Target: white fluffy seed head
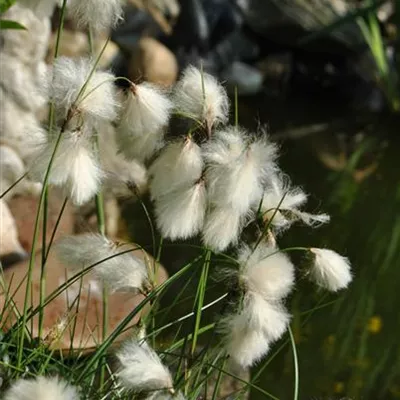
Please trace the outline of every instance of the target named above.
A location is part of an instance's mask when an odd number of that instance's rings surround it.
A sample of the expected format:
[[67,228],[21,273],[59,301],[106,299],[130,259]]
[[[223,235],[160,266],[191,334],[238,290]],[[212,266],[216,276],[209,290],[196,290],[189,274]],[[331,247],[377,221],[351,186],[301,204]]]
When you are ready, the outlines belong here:
[[[92,147],[88,133],[80,130],[74,131],[67,131],[63,133],[52,164],[48,182],[53,185],[62,187],[71,198],[74,204],[81,205],[87,202],[96,194],[99,189],[103,174],[93,152]],[[55,139],[45,145],[37,154],[33,162],[30,173],[33,179],[39,182],[43,181],[51,159],[55,149],[56,144]]]
[[273,172],[275,168],[276,146],[269,143],[264,139],[253,140],[242,131],[230,127],[227,131],[215,134],[215,139],[205,146],[204,155],[207,162],[206,179],[209,191],[210,203],[222,205],[226,204],[241,213],[246,213],[260,202],[266,180]]
[[224,339],[226,353],[229,354],[233,362],[243,368],[247,368],[250,367],[262,359],[268,352],[270,348],[270,343],[262,332],[258,331],[244,330],[237,329],[234,325],[230,326],[230,332]]
[[115,131],[111,125],[104,124],[102,129],[98,131],[99,149],[99,157],[101,160],[105,175],[104,186],[107,189],[111,189],[114,195],[118,197],[132,197],[132,187],[139,193],[143,193],[147,187],[148,183],[147,169],[142,163],[137,160],[127,160],[118,153],[115,137]]
[[262,331],[269,341],[276,341],[284,334],[287,329],[290,320],[290,316],[284,307],[280,302],[272,302],[268,301],[260,294],[253,292],[249,292],[245,294],[243,302],[243,308],[240,314],[239,321],[252,329]]
[[[56,106],[65,116],[67,112],[73,104],[82,114],[97,120],[114,120],[117,116],[118,107],[119,107],[114,86],[114,77],[111,73],[99,71],[95,72],[91,75],[94,65],[93,61],[87,58],[72,59],[67,57],[59,57],[54,63],[52,75],[46,84],[49,86],[50,96],[53,100]],[[86,4],[86,2],[78,1],[82,4]]]
[[150,192],[153,199],[166,195],[170,192],[178,189],[183,186],[187,186],[192,183],[200,179],[203,167],[203,162],[200,147],[190,138],[186,138],[169,144],[164,148],[158,158],[154,161],[149,170],[149,174],[151,177],[150,188]]
[[307,225],[313,226],[329,222],[329,216],[325,214],[314,215],[299,210],[307,202],[307,196],[300,187],[291,187],[288,179],[282,174],[275,174],[271,180],[269,185],[263,195],[262,205],[261,209],[265,218],[271,221],[272,226],[277,230],[283,230],[288,227],[298,219]]
[[143,83],[139,85],[132,85],[127,94],[123,109],[117,129],[117,140],[120,152],[128,159],[137,159],[143,161],[148,159],[163,146],[164,129],[168,123],[172,107],[172,103],[166,95],[159,89],[148,83]]
[[232,209],[224,207],[215,207],[208,212],[206,216],[206,221],[202,233],[202,237],[204,245],[215,251],[220,252],[225,250],[231,245],[237,244],[239,237],[245,218],[243,215]]
[[72,202],[77,205],[81,205],[84,204],[94,197],[94,195],[98,192],[103,174],[102,173],[100,167],[91,150],[86,147],[80,146],[76,146],[76,152],[73,159],[70,159],[69,173],[69,177],[67,181],[67,189]]
[[277,301],[281,300],[289,294],[293,287],[295,278],[294,271],[294,267],[288,256],[284,253],[280,252],[278,248],[269,246],[264,243],[260,243],[254,251],[250,246],[243,245],[239,251],[238,260],[241,266],[239,272],[240,278],[243,282],[247,290],[258,293],[265,298],[273,301]]
[[132,196],[132,188],[139,193],[143,193],[147,189],[148,179],[146,167],[137,160],[128,161],[121,158],[112,164],[103,164],[106,171],[104,186],[112,190],[112,191],[115,196],[124,198]]
[[240,128],[230,126],[214,133],[210,141],[206,142],[202,147],[202,152],[206,162],[210,165],[227,165],[237,160],[245,151],[247,143],[246,131]]
[[175,105],[177,111],[189,117],[206,123],[209,129],[216,124],[226,122],[228,118],[229,108],[229,101],[226,91],[220,83],[212,76],[199,70],[192,66],[190,66],[185,69],[181,78],[176,85],[173,96]]
[[120,135],[126,135],[129,137],[140,137],[158,132],[164,128],[168,123],[170,115],[173,105],[170,99],[164,94],[162,90],[151,84],[147,83],[143,83],[138,85],[132,85],[127,92],[126,99],[124,103],[117,132]]
[[75,273],[87,267],[93,266],[92,271],[98,280],[104,284],[112,291],[130,291],[138,289],[142,289],[147,280],[147,270],[145,265],[142,260],[136,257],[130,252],[124,252],[129,249],[124,246],[118,246],[113,242],[102,235],[92,234],[86,234],[75,236],[67,236],[61,239],[56,245],[56,249],[58,257],[71,271]]
[[106,30],[117,25],[117,24],[122,18],[123,11],[122,10],[122,0],[87,0],[83,1],[79,0],[68,0],[68,7],[70,14],[75,20],[80,27],[88,27],[97,32]]
[[310,250],[314,256],[314,261],[310,271],[310,278],[317,284],[322,287],[334,292],[347,287],[352,280],[351,269],[349,261],[347,258],[342,256],[334,251],[328,249],[312,248]]
[[121,367],[117,375],[123,387],[138,392],[150,392],[158,390],[165,390],[172,389],[173,385],[172,378],[168,369],[161,361],[155,351],[148,346],[146,342],[140,342],[132,340],[123,345],[116,355]]
[[155,203],[155,211],[157,219],[157,224],[163,236],[172,240],[181,239],[186,239],[194,236],[200,232],[204,224],[204,220],[207,206],[206,193],[204,182],[200,180],[193,185],[186,188],[181,187],[158,198]]
[[[55,245],[58,257],[62,263],[68,266],[73,271],[77,271],[105,258],[112,254],[113,248],[113,242],[99,234],[94,234],[86,233],[86,234],[74,236],[65,236]],[[115,258],[106,262],[116,262]]]
[[78,400],[79,398],[77,389],[56,377],[48,378],[41,376],[34,379],[20,379],[13,383],[5,395],[4,400]]
[[270,302],[263,298],[263,296],[255,292],[246,292],[242,301],[241,307],[238,313],[231,316],[230,315],[231,327],[238,330],[246,331],[246,330],[262,332],[270,342],[278,340],[286,330],[290,319],[290,317],[283,305],[279,302]]
[[286,330],[289,322],[289,315],[280,303],[271,303],[266,301],[263,297],[256,293],[249,292],[245,294],[241,308],[238,313],[229,315],[222,320],[220,329],[224,336],[224,345],[227,352],[235,362],[243,367],[249,367],[262,358],[267,353],[272,342],[279,339]]
[[117,142],[119,150],[124,156],[128,161],[137,160],[143,162],[151,158],[156,152],[162,148],[164,141],[163,142],[164,134],[163,130],[159,130],[159,131],[151,133],[138,137],[132,137],[125,135],[117,135]]

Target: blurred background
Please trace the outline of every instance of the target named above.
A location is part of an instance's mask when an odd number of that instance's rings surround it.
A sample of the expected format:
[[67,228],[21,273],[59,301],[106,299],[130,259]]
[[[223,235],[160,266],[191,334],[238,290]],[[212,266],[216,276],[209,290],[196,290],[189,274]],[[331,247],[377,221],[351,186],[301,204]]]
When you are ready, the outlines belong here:
[[[112,33],[100,65],[134,81],[146,80],[168,87],[174,84],[183,68],[189,64],[197,65],[223,81],[233,98],[237,92],[239,123],[251,130],[264,126],[281,147],[281,166],[294,182],[310,194],[310,209],[322,210],[332,216],[331,225],[312,231],[296,227],[281,238],[281,247],[290,245],[328,247],[348,256],[353,266],[354,280],[349,290],[334,296],[316,291],[304,281],[290,299],[293,316],[293,328],[299,359],[300,399],[400,399],[400,318],[398,288],[400,281],[400,150],[399,122],[400,102],[399,68],[400,0],[315,0],[128,0],[124,20]],[[284,338],[275,346],[266,362],[252,372],[256,384],[281,399],[290,399],[293,392],[293,358],[291,344]],[[128,235],[139,243],[149,242],[150,232],[141,206],[126,202],[121,205]],[[75,57],[89,54],[89,36],[67,19],[60,45],[60,54]],[[162,262],[170,272],[176,270],[188,256],[173,249],[163,251]],[[58,27],[59,8],[51,16],[51,31],[46,60],[50,63],[55,45],[55,33]],[[0,5],[5,19],[18,21],[18,14],[8,7],[14,2],[1,0]],[[2,55],[6,50],[6,33],[14,27],[1,23]],[[107,33],[94,38],[94,47],[99,50],[106,42]],[[265,396],[254,390],[251,399],[261,399]],[[2,261],[12,262],[8,254],[2,254]],[[1,138],[6,135],[4,124],[0,128]],[[19,211],[15,205],[12,210],[16,219]]]

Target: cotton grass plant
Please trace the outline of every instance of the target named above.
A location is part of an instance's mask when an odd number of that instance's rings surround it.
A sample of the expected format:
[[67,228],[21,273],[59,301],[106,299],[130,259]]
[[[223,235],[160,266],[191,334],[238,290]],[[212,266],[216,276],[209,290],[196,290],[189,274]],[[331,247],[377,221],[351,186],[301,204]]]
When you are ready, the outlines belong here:
[[[213,77],[194,67],[188,67],[172,90],[167,91],[149,84],[129,82],[125,91],[114,85],[120,78],[96,68],[100,55],[74,60],[58,56],[56,51],[52,74],[44,83],[50,104],[49,132],[39,144],[28,175],[43,184],[35,227],[32,253],[26,279],[25,307],[20,311],[15,308],[6,282],[1,282],[7,308],[15,312],[17,321],[5,335],[0,349],[1,371],[6,400],[61,399],[195,399],[206,392],[211,377],[218,376],[211,398],[218,398],[218,388],[224,375],[240,380],[233,372],[262,362],[274,348],[276,342],[288,332],[291,316],[285,300],[293,290],[300,275],[308,277],[320,287],[333,291],[346,288],[352,279],[348,260],[331,250],[299,247],[278,248],[279,235],[297,222],[314,227],[329,220],[326,214],[313,215],[303,210],[307,197],[303,190],[293,186],[278,166],[278,148],[264,132],[251,133],[236,125],[229,125],[229,99],[223,86]],[[137,161],[148,168],[150,198],[154,208],[155,224],[161,238],[158,247],[155,240],[141,245],[156,257],[153,263],[140,259],[129,248],[106,237],[103,211],[102,186],[110,172],[99,151],[103,125],[111,123],[115,125],[117,165],[127,168]],[[39,239],[38,226],[46,221],[48,197],[52,187],[61,187],[68,201],[78,206],[95,201],[97,209],[99,232],[78,237],[65,237],[55,245],[55,250],[72,275],[53,293],[44,297],[45,276],[42,272],[40,306],[29,308],[35,247]],[[85,355],[71,347],[68,355],[54,351],[52,340],[74,324],[68,318],[59,322],[50,338],[43,335],[43,311],[50,302],[86,274],[91,274],[104,291],[103,339],[92,353]],[[63,0],[60,27],[67,11],[92,33],[114,25],[121,17],[121,3],[115,0],[82,2]],[[190,281],[194,276],[198,279],[191,312],[159,327],[156,322],[163,312],[157,309],[161,297],[171,285],[183,278]],[[200,254],[159,285],[154,280],[154,269],[164,246],[177,244],[177,249],[185,248],[182,240],[199,240]],[[144,294],[144,300],[124,318],[113,332],[107,332],[107,296],[120,291]],[[130,329],[128,340],[116,349],[113,343],[147,304],[151,311],[142,318],[137,329]],[[138,195],[136,183],[126,179],[127,171],[113,171],[134,197]],[[271,398],[277,398],[249,380],[233,396],[238,399],[251,387]],[[171,342],[159,348],[157,337],[171,327],[176,333]],[[41,321],[38,337],[31,337],[30,322],[36,314]],[[293,251],[305,253],[303,266],[293,265],[290,256]],[[214,323],[203,325],[204,311],[210,308],[215,311]],[[214,276],[223,294],[209,301]],[[50,247],[44,241],[41,267],[44,272]],[[182,292],[175,295],[175,306],[183,301]],[[180,330],[184,323],[190,321],[191,331]],[[151,215],[139,195],[147,217]]]

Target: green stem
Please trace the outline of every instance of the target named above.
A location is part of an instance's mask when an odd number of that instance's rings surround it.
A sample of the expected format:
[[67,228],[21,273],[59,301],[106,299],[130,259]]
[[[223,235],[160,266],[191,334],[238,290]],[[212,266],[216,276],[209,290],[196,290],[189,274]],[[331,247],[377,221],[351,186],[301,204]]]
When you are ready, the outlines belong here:
[[43,308],[44,299],[45,295],[46,283],[46,275],[45,271],[46,259],[46,239],[47,235],[48,205],[48,189],[47,185],[44,189],[43,211],[42,224],[42,238],[41,261],[40,284],[39,302],[40,306],[39,319],[39,324],[38,335],[39,339],[42,338],[44,309]]
[[[98,230],[101,235],[105,236],[106,230],[105,222],[104,203],[104,199],[102,191],[101,190],[96,194],[95,199],[97,220]],[[108,300],[109,296],[107,287],[104,285],[102,293],[102,307],[103,311],[102,320],[102,340],[104,343],[107,337],[107,333],[109,317],[109,307]],[[103,388],[105,379],[106,369],[105,360],[101,363],[100,376],[100,392]],[[98,141],[96,141],[95,146],[98,151]]]
[[[207,283],[210,262],[211,256],[211,251],[207,249],[205,256],[205,262],[204,262],[197,290],[195,302],[196,312],[193,331],[193,337],[191,349],[191,362],[193,363],[194,359],[194,355],[196,350],[198,337],[199,336],[202,311],[205,295]],[[189,394],[189,389],[192,366],[190,366],[190,369],[187,373],[185,392]]]
[[5,196],[16,186],[26,177],[28,173],[26,172],[19,178],[10,186],[3,192],[1,193],[0,198],[1,199]]
[[[43,186],[41,193],[37,212],[35,221],[31,252],[27,274],[27,278],[22,318],[22,324],[23,330],[26,324],[27,320],[28,301],[31,296],[31,291],[32,275],[35,259],[35,252],[39,231],[40,219],[45,199],[45,189],[47,185],[49,179],[50,173],[51,168],[55,158],[56,153],[62,138],[63,128],[59,134],[56,141],[54,149],[47,169],[45,175]],[[17,367],[20,368],[22,362],[24,341],[24,334],[21,334],[19,338],[19,345],[17,351]]]
[[[115,257],[135,251],[137,249],[144,250],[140,247],[130,249],[113,255],[105,258],[83,269],[74,275],[70,278],[64,283],[57,287],[45,300],[44,306],[46,306],[52,301],[66,290],[66,289],[79,280],[85,275],[90,272],[93,268],[102,263]],[[28,318],[33,318],[39,311],[39,306],[29,311]],[[18,326],[22,326],[22,318],[17,321]]]
[[226,356],[223,360],[221,368],[218,372],[218,374],[214,389],[212,397],[212,400],[217,400],[218,396],[219,389],[221,382],[223,374],[224,368],[225,370],[225,364],[227,359]]
[[292,346],[293,355],[294,371],[294,379],[295,377],[294,386],[294,393],[293,398],[294,400],[298,400],[299,382],[299,374],[298,361],[296,345],[293,333],[292,332],[291,328],[289,325],[288,329]]
[[207,284],[208,275],[210,263],[211,255],[211,251],[207,250],[205,257],[205,262],[204,262],[199,284],[198,288],[197,301],[197,305],[195,323],[194,328],[192,345],[191,350],[191,356],[193,356],[195,352],[197,344],[198,332],[200,327],[202,311],[205,295]]
[[[103,305],[102,303],[103,311],[103,318],[102,325],[103,323],[102,336],[102,340],[103,344],[106,341],[109,316],[108,294],[107,287],[103,287]],[[103,359],[104,361],[101,366],[100,375],[100,391],[102,391],[104,386],[106,371],[106,360],[105,355]]]
[[[270,398],[274,400],[280,400],[280,399],[258,386],[251,382],[246,381],[237,375],[214,364],[208,362],[204,362],[204,365],[209,366],[218,371],[224,370],[223,373],[228,376],[239,382],[244,384],[244,388],[249,387],[254,389],[258,391],[263,394],[265,398]],[[214,324],[212,324],[202,328],[203,333],[208,330],[213,329]],[[174,352],[173,354],[170,347],[169,351],[164,351],[163,354],[174,356]],[[182,338],[179,343],[181,345],[183,340]],[[191,335],[187,336],[190,340]],[[239,389],[242,391],[245,389]],[[235,397],[236,399],[239,397]]]
[[56,233],[67,204],[68,200],[68,197],[66,197],[62,205],[56,222],[54,227],[49,241],[49,245],[47,249],[45,260],[45,263],[49,255],[50,250],[55,238]]
[[104,199],[102,191],[100,190],[96,195],[95,197],[96,213],[98,230],[101,235],[105,236],[106,231],[105,222],[104,203]]
[[58,57],[59,53],[60,46],[61,34],[63,30],[64,24],[65,15],[66,11],[67,0],[63,0],[63,1],[60,14],[60,18],[59,23],[60,23],[57,36],[56,39],[55,51],[54,58],[56,59]]
[[[43,204],[42,238],[41,261],[40,286],[39,300],[40,304],[39,321],[39,326],[38,333],[40,338],[42,337],[43,325],[43,307],[46,285],[46,277],[45,268],[48,251],[46,252],[47,223],[48,217],[48,212],[49,190],[46,183],[43,188],[44,195]],[[57,32],[54,60],[58,58],[61,37],[63,29],[67,0],[63,0],[59,22],[59,28]],[[49,125],[48,136],[52,135],[55,114],[54,109],[54,102],[51,101],[49,112]]]
[[[101,188],[95,197],[95,201],[97,221],[98,230],[101,235],[106,236],[105,212],[104,211],[104,197]],[[104,343],[107,337],[108,324],[109,320],[109,311],[108,296],[109,298],[108,289],[104,285],[102,293],[102,307],[103,311],[102,320],[102,342]],[[103,389],[104,384],[105,380],[106,370],[106,362],[105,357],[103,363],[101,358],[98,362],[101,362],[100,377],[100,394]],[[90,53],[93,57],[94,54],[93,37],[91,29],[89,27],[88,34],[88,38]],[[99,149],[99,144],[98,135],[96,135],[96,139],[94,145],[98,157],[100,160]]]
[[143,300],[122,320],[116,328],[99,347],[96,352],[85,364],[83,369],[77,379],[77,383],[93,372],[93,368],[96,363],[104,354],[110,346],[132,320],[135,316],[139,314],[144,307],[163,292],[169,286],[183,275],[196,264],[192,262],[186,265],[166,281],[156,288]]
[[235,112],[235,116],[234,114],[235,120],[235,126],[237,129],[239,122],[239,117],[238,100],[238,90],[236,85],[235,87],[234,96],[235,102],[234,101]]

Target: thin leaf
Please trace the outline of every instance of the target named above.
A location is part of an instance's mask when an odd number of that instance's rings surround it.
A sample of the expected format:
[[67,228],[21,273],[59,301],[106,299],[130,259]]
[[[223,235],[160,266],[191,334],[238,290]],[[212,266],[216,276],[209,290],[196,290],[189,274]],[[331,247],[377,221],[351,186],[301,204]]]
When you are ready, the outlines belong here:
[[298,400],[299,386],[299,370],[297,352],[295,340],[291,329],[289,325],[288,332],[289,330],[290,339],[292,347],[293,354],[294,372],[294,393],[293,398],[294,400]]
[[0,20],[0,29],[7,29],[22,30],[26,30],[26,27],[15,21],[9,20]]

